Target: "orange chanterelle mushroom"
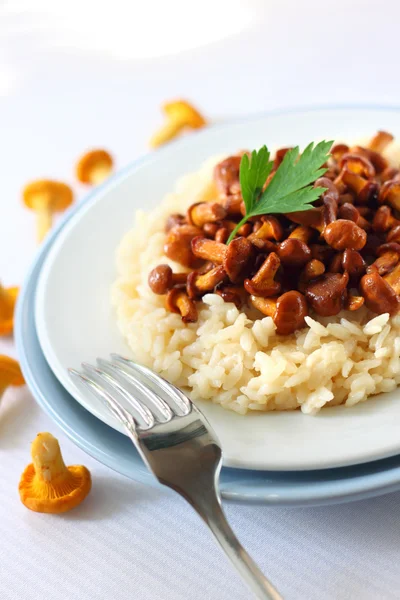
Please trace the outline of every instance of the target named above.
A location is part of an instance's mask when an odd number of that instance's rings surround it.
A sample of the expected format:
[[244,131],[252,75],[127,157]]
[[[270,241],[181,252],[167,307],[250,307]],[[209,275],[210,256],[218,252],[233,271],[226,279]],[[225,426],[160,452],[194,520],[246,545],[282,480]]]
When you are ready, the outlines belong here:
[[180,132],[186,128],[193,129],[201,128],[207,124],[206,120],[197,110],[193,105],[184,100],[178,100],[166,103],[162,107],[163,111],[167,119],[165,123],[152,137],[149,143],[150,147],[155,148],[175,138]]
[[53,214],[57,212],[61,212],[67,209],[73,203],[73,192],[69,186],[61,182],[49,180],[39,180],[31,183],[26,186],[23,192],[23,200],[25,205],[30,209],[35,211],[37,216],[37,233],[38,241],[41,242],[52,226]]
[[96,185],[101,183],[110,176],[113,169],[113,158],[106,150],[100,149],[96,149],[88,152],[79,159],[76,168],[76,175],[78,180],[83,183],[91,185]]
[[21,370],[17,361],[10,357],[4,355],[0,355],[0,398],[8,387],[13,386],[21,386],[25,384],[25,382]]
[[14,312],[17,296],[20,288],[16,287],[5,288],[0,284],[0,335],[7,335],[11,334],[13,330]]
[[59,445],[58,440],[49,433],[45,432],[37,435],[31,446],[31,454],[33,463],[28,465],[22,474],[19,486],[20,498],[24,505],[31,510],[44,513],[63,513],[79,505],[89,493],[91,488],[91,474],[85,466],[77,465],[68,467],[64,464]]

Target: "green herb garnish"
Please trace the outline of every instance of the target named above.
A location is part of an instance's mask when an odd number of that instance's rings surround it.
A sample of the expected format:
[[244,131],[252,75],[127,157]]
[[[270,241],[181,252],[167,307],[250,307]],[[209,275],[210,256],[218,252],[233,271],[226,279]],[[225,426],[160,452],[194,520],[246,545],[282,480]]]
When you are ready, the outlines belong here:
[[333,143],[332,141],[322,141],[314,147],[314,143],[309,143],[299,158],[299,146],[295,147],[287,152],[270,182],[263,192],[263,187],[273,167],[268,149],[265,145],[258,151],[254,150],[251,155],[251,160],[247,154],[243,155],[240,166],[240,180],[242,195],[246,209],[246,215],[238,224],[232,232],[227,242],[229,244],[236,234],[238,229],[251,217],[266,214],[287,213],[308,210],[312,208],[311,203],[318,199],[326,189],[322,187],[313,187],[312,184],[328,170],[322,167],[329,157],[329,151]]

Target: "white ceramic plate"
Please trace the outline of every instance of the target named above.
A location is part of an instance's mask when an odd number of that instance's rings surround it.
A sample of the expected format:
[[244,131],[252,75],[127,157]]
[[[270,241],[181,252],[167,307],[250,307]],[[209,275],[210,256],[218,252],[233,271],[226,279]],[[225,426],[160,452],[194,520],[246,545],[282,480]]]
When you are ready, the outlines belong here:
[[[209,156],[245,147],[256,148],[266,143],[271,146],[301,145],[318,138],[333,139],[337,138],[356,139],[382,128],[400,136],[400,111],[396,109],[356,108],[337,108],[292,111],[270,115],[212,128],[157,152],[136,163],[106,183],[81,205],[60,233],[47,257],[38,283],[35,316],[40,343],[50,367],[63,385],[86,409],[112,427],[120,429],[106,409],[89,396],[77,390],[67,374],[67,367],[78,367],[82,361],[93,361],[100,356],[106,357],[111,352],[128,353],[128,349],[117,330],[109,301],[110,286],[115,276],[114,257],[115,250],[124,233],[131,228],[136,208],[153,207],[167,192],[172,190],[176,179],[185,173],[195,171]],[[201,408],[209,418],[222,442],[225,458],[225,465],[253,469],[282,470],[301,470],[335,467],[375,460],[400,453],[400,394],[396,391],[372,399],[351,409],[340,407],[324,410],[316,417],[306,416],[299,412],[274,413],[241,417],[209,403],[200,403]]]

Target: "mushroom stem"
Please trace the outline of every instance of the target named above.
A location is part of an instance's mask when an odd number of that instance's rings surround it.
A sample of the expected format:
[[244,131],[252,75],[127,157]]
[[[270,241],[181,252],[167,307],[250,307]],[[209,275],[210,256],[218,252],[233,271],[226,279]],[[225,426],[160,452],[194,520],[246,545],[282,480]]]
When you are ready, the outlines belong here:
[[11,296],[7,290],[3,287],[0,282],[0,318],[5,319],[11,317],[13,312],[15,300]]
[[227,250],[227,246],[219,242],[205,238],[201,236],[196,236],[192,241],[192,250],[194,255],[204,260],[209,260],[215,263],[219,264],[223,262],[225,258]]
[[213,268],[209,271],[203,274],[200,274],[194,271],[188,275],[187,282],[187,291],[189,298],[193,299],[207,292],[212,290],[227,277],[225,269],[221,265]]
[[283,294],[278,298],[261,298],[251,295],[251,302],[255,308],[264,314],[272,318],[276,327],[276,333],[280,335],[288,335],[304,326],[304,319],[307,314],[307,304],[305,298],[300,292],[292,290]]
[[268,298],[260,297],[253,295],[250,296],[251,303],[254,307],[267,316],[274,317],[276,310],[277,298]]
[[14,359],[5,355],[0,355],[0,400],[5,390],[10,386],[20,386],[25,384],[24,379],[18,362]]
[[180,312],[182,316],[182,320],[185,322],[195,322],[197,319],[197,311],[188,297],[184,294],[179,294],[176,300],[176,305]]
[[274,281],[275,276],[279,268],[281,263],[280,259],[276,253],[270,253],[253,277],[252,279],[245,279],[244,286],[248,293],[257,297],[263,297],[274,296],[280,292],[281,286],[279,282]]
[[176,137],[178,133],[180,133],[185,126],[186,122],[174,119],[169,119],[150,139],[149,144],[151,148],[156,148],[170,141]]
[[393,250],[388,250],[379,256],[367,269],[368,273],[376,271],[382,276],[392,271],[399,261],[399,253]]
[[397,264],[392,271],[384,276],[383,278],[392,288],[397,295],[399,295],[400,293],[400,265],[398,264]]
[[91,182],[93,185],[97,185],[105,181],[108,177],[110,173],[110,170],[108,166],[104,165],[100,165],[97,167],[93,168],[91,175]]
[[182,129],[186,128],[197,129],[206,125],[206,120],[193,105],[183,99],[179,100],[168,102],[163,105],[163,111],[166,117],[166,122],[157,133],[153,135],[150,141],[150,144],[153,148],[158,146],[173,139]]
[[290,213],[286,213],[285,216],[291,221],[297,224],[307,226],[317,230],[321,233],[324,231],[325,225],[323,215],[323,207],[319,206],[310,209],[306,211],[299,211]]
[[58,440],[49,433],[45,432],[37,435],[31,446],[31,455],[37,480],[41,482],[47,482],[62,478],[64,482],[74,477],[67,468],[63,460]]
[[9,386],[8,382],[2,380],[1,373],[0,375],[0,399],[1,399],[6,390]]
[[293,230],[288,237],[291,239],[298,239],[306,244],[308,244],[309,241],[313,234],[313,230],[309,227],[308,226],[300,225]]
[[12,333],[13,327],[13,323],[14,311],[16,300],[18,295],[19,287],[4,288],[0,282],[0,335],[8,335]]
[[185,291],[177,288],[173,288],[173,289],[169,291],[166,297],[166,305],[167,309],[173,312],[180,314],[184,323],[196,322],[198,317],[196,305],[194,301],[188,297]]
[[101,183],[110,176],[113,168],[113,158],[105,149],[93,149],[83,155],[79,160],[76,166],[76,176],[79,181],[85,184],[92,185],[97,185]]
[[384,151],[388,144],[392,142],[394,138],[392,134],[384,131],[378,131],[369,143],[369,148],[374,151],[380,153]]
[[44,239],[50,229],[51,229],[52,223],[51,200],[47,196],[43,196],[43,198],[36,200],[36,211],[37,233],[37,239],[39,243]]
[[230,234],[228,228],[224,227],[221,227],[216,233],[214,238],[216,242],[226,244]]

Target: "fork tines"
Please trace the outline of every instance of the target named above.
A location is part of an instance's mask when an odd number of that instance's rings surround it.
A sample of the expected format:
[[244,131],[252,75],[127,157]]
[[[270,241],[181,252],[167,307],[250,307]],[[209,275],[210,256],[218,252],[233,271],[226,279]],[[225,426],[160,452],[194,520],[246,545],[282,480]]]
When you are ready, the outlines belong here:
[[[97,366],[82,362],[83,374],[73,369],[69,369],[70,374],[87,387],[100,399],[120,422],[132,433],[137,426],[143,430],[150,429],[157,423],[165,423],[169,421],[175,416],[183,416],[191,413],[192,405],[188,398],[177,388],[147,368],[117,354],[111,354],[111,360],[97,358]],[[125,402],[129,410],[123,406]]]

